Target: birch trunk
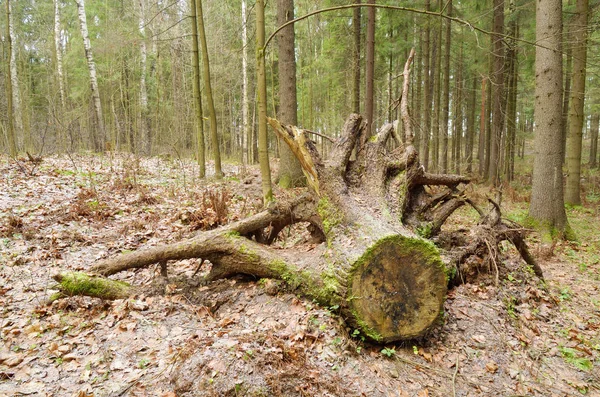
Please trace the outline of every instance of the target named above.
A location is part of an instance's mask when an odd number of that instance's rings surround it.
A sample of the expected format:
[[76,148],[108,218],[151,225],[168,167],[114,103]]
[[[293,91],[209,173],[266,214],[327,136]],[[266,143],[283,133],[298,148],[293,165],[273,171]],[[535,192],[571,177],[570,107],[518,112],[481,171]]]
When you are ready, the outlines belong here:
[[152,143],[152,138],[150,121],[149,116],[148,100],[146,80],[147,70],[147,51],[145,25],[145,13],[144,0],[139,0],[139,32],[141,37],[140,48],[140,65],[141,69],[140,74],[140,101],[141,121],[140,126],[143,142],[142,142],[144,154],[151,155]]
[[[15,58],[13,45],[14,37],[12,29],[11,4],[10,0],[6,0],[7,30],[7,35],[9,58],[9,70],[7,76],[7,82],[6,86],[7,94],[8,128],[8,141],[10,154],[13,158],[17,156],[17,150],[15,129],[20,130],[14,127],[17,119],[15,107],[18,102],[18,81],[16,78],[16,64],[14,61]],[[15,78],[13,81],[13,69],[15,74]],[[15,95],[17,99],[15,102]]]
[[61,32],[60,23],[60,6],[58,0],[54,0],[54,34],[55,56],[56,62],[57,76],[61,108],[63,115],[66,108],[66,97],[64,83],[64,76],[62,58]]
[[81,31],[88,68],[89,74],[91,91],[97,126],[97,131],[92,132],[92,142],[94,150],[98,152],[103,151],[104,147],[103,146],[106,139],[106,135],[101,102],[97,78],[96,66],[93,57],[92,50],[87,25],[87,21],[85,11],[85,5],[84,0],[76,0]]

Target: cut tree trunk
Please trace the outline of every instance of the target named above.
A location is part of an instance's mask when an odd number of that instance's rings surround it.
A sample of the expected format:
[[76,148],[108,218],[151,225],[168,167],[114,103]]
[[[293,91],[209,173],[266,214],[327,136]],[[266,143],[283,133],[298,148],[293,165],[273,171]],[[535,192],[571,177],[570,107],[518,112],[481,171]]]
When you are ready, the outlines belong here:
[[[328,159],[323,159],[304,130],[269,119],[269,124],[299,160],[309,185],[309,191],[289,202],[279,201],[256,215],[205,233],[186,241],[125,254],[97,262],[91,271],[105,277],[125,270],[159,263],[166,272],[166,261],[196,257],[210,261],[212,268],[205,277],[206,282],[240,273],[284,280],[292,289],[329,307],[336,306],[349,325],[373,341],[383,343],[414,338],[426,334],[438,321],[442,312],[448,283],[468,279],[469,274],[483,266],[481,260],[470,260],[474,255],[495,261],[499,241],[512,240],[528,263],[535,264],[522,239],[522,230],[501,220],[498,208],[487,215],[479,209],[482,219],[476,229],[482,232],[458,245],[449,247],[442,254],[428,237],[439,236],[443,223],[455,210],[465,204],[474,205],[459,187],[470,181],[463,176],[426,173],[418,160],[417,150],[412,146],[414,136],[407,106],[409,66],[413,56],[412,51],[404,71],[405,80],[401,105],[406,144],[389,152],[387,141],[397,133],[392,123],[386,125],[370,138],[365,139],[365,124],[360,114],[349,115],[340,137],[334,142]],[[268,246],[285,226],[296,222],[309,222],[311,231],[323,242],[307,253],[292,249],[275,249]],[[349,159],[356,149],[356,160]]]

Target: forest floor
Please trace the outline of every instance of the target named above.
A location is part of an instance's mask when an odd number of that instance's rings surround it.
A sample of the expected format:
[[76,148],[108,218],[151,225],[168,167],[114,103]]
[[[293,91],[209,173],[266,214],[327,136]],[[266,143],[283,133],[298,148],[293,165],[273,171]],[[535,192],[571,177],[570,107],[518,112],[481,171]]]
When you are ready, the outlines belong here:
[[[600,396],[600,233],[598,197],[588,191],[589,203],[569,211],[569,219],[581,242],[557,243],[552,253],[539,247],[535,234],[528,238],[545,272],[545,284],[530,273],[507,245],[504,262],[474,283],[449,290],[443,323],[424,339],[382,347],[365,343],[357,331],[347,328],[333,307],[321,307],[288,291],[277,282],[239,277],[201,286],[199,281],[206,266],[193,259],[169,264],[169,281],[163,281],[156,267],[120,273],[114,277],[144,287],[145,293],[132,299],[107,302],[85,297],[69,297],[49,303],[55,274],[63,270],[87,270],[97,259],[140,248],[190,237],[204,229],[247,216],[260,209],[260,179],[256,167],[244,171],[233,165],[225,166],[226,178],[220,182],[198,180],[196,167],[192,162],[158,157],[146,159],[114,154],[109,156],[79,155],[44,158],[40,165],[0,158],[0,396],[238,396]],[[511,189],[503,206],[507,214],[517,220],[527,212],[526,194]],[[300,251],[315,248],[299,228],[287,232],[278,245],[295,246]],[[467,226],[475,218],[465,209],[449,227]],[[474,192],[483,198],[483,187]]]

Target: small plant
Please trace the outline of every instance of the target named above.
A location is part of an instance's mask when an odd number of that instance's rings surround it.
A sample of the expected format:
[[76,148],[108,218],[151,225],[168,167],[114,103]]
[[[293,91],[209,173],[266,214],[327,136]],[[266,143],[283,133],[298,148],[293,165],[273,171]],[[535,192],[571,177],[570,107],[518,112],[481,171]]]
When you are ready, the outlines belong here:
[[381,354],[389,358],[395,356],[396,352],[394,348],[384,348],[381,350]]
[[515,306],[517,302],[515,297],[509,297],[504,300],[504,301],[507,313],[511,318],[516,320],[517,318],[516,312],[515,310]]
[[147,368],[147,367],[150,362],[148,359],[144,358],[142,358],[138,363],[138,368],[143,369]]
[[565,287],[560,290],[560,294],[559,297],[560,301],[567,301],[571,299],[572,297],[572,295],[569,287]]
[[585,371],[590,371],[593,367],[593,363],[589,359],[576,356],[578,351],[572,348],[564,347],[560,347],[559,349],[563,356],[566,362],[573,365],[580,370]]

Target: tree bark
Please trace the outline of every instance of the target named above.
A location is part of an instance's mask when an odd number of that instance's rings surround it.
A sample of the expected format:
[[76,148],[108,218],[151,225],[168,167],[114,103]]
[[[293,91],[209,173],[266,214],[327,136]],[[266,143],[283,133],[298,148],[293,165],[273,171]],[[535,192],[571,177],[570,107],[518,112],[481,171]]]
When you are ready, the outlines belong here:
[[506,181],[512,181],[514,177],[514,165],[516,136],[517,114],[517,86],[518,82],[517,65],[517,57],[516,38],[518,35],[516,9],[514,0],[510,0],[509,8],[512,18],[509,24],[509,35],[512,37],[509,39],[506,53],[507,75],[507,90],[506,113],[506,130],[505,149],[504,172]]
[[241,161],[244,166],[249,164],[249,147],[248,143],[251,137],[249,114],[250,103],[249,102],[248,71],[248,37],[247,32],[248,28],[247,23],[248,18],[246,8],[246,0],[242,0],[242,82],[242,120],[241,143],[241,152],[242,150]]
[[598,155],[598,139],[600,123],[600,115],[597,113],[592,113],[590,121],[590,136],[591,136],[589,164],[590,168],[596,168],[598,163],[597,161]]
[[[357,7],[353,9],[353,14],[352,25],[354,42],[353,61],[353,102],[352,108],[354,113],[360,114],[360,96],[361,74],[361,61],[360,63],[361,56],[361,7]],[[358,0],[354,3],[360,4],[362,0]]]
[[96,121],[96,131],[92,135],[92,141],[93,147],[96,152],[104,151],[104,146],[107,139],[104,121],[101,101],[97,78],[96,65],[93,57],[91,44],[88,31],[84,0],[76,0],[81,31],[87,63],[91,90],[92,98]]
[[204,25],[204,21],[202,4],[202,0],[195,0],[196,4],[196,12],[198,28],[198,34],[202,52],[203,68],[204,85],[209,113],[210,123],[210,133],[216,178],[220,180],[223,176],[221,161],[220,148],[217,127],[217,120],[212,91],[210,67],[210,62]]
[[197,161],[199,165],[199,177],[203,179],[206,175],[205,142],[204,131],[204,121],[202,105],[201,88],[200,57],[198,39],[198,32],[196,0],[191,0],[191,13],[192,35],[192,62],[194,71],[193,82],[195,116],[196,148]]
[[536,3],[536,42],[540,45],[536,47],[535,80],[535,119],[534,162],[532,182],[532,192],[529,215],[550,232],[554,229],[561,233],[567,232],[569,228],[564,207],[562,164],[562,54],[561,48],[562,0],[541,0]]
[[[64,85],[64,77],[62,55],[61,33],[60,22],[60,7],[59,0],[54,0],[54,51],[56,66],[57,79],[59,91],[60,106],[61,112],[61,118],[66,113],[66,94]],[[66,149],[64,131],[59,131],[59,141],[65,150]]]
[[[17,148],[17,142],[16,138],[18,134],[20,134],[17,124],[17,115],[20,113],[16,111],[19,102],[18,95],[18,80],[16,77],[16,65],[13,41],[14,43],[14,35],[12,27],[11,0],[6,0],[6,9],[7,23],[6,27],[7,31],[8,53],[9,62],[8,63],[8,70],[6,82],[7,100],[8,136],[9,153],[11,157],[16,158],[18,153]],[[16,129],[18,133],[14,133]],[[13,80],[13,74],[15,77]],[[17,99],[15,101],[15,95]]]
[[[281,30],[277,39],[279,60],[278,61],[279,91],[279,98],[278,119],[286,124],[297,125],[296,61],[295,58],[295,42],[294,25],[291,25]],[[277,179],[280,186],[284,188],[301,186],[305,184],[304,178],[300,164],[287,145],[280,145],[280,161]],[[277,5],[277,24],[282,25],[290,20],[294,19],[294,0],[278,0]]]
[[506,109],[505,104],[504,81],[505,58],[503,37],[504,25],[504,0],[494,0],[494,13],[493,34],[492,38],[493,42],[493,48],[492,59],[493,63],[492,86],[492,127],[490,139],[490,157],[489,182],[496,187],[500,182],[500,163],[501,155],[500,150],[502,137],[504,129],[504,113]]
[[566,154],[567,176],[565,196],[565,203],[573,205],[581,205],[581,199],[580,195],[581,191],[580,183],[581,175],[582,145],[582,134],[584,118],[584,105],[586,72],[587,50],[588,4],[588,0],[577,0],[576,5],[576,12],[572,23],[578,28],[574,30],[572,37],[572,53],[573,57],[572,84],[570,96],[569,117],[569,125],[566,146]]
[[[372,134],[372,128],[374,120],[374,80],[375,58],[375,37],[376,11],[375,7],[369,7],[367,13],[368,22],[367,20],[366,47],[366,70],[365,77],[366,81],[365,98],[366,132],[366,137],[370,137]],[[375,0],[367,0],[367,4],[375,4]]]
[[146,79],[147,81],[147,54],[145,20],[145,9],[144,0],[138,0],[139,13],[138,18],[139,22],[138,27],[141,38],[140,43],[140,117],[141,115],[140,127],[144,154],[150,156],[152,152],[152,137],[151,124],[149,114],[148,97]]
[[[430,59],[431,61],[430,46],[431,24],[429,16],[425,16],[425,30],[422,55],[424,60],[423,63],[424,88],[423,103],[423,125],[420,143],[420,153],[423,155],[421,160],[423,167],[427,170],[429,166],[429,145],[431,130],[431,93],[430,89],[431,85],[431,77]],[[425,10],[430,12],[430,0],[425,0]]]
[[255,5],[256,13],[256,50],[257,72],[258,132],[258,151],[261,174],[263,198],[264,206],[273,200],[268,150],[267,119],[267,98],[266,75],[264,46],[265,42],[265,19],[264,0],[257,0]]
[[[450,102],[450,60],[451,38],[451,20],[444,21],[446,25],[445,36],[444,73],[443,92],[442,127],[441,131],[442,135],[441,160],[441,169],[442,173],[448,173],[448,132],[449,114],[450,110],[449,106]],[[447,13],[450,17],[452,14],[452,0],[447,1]]]

